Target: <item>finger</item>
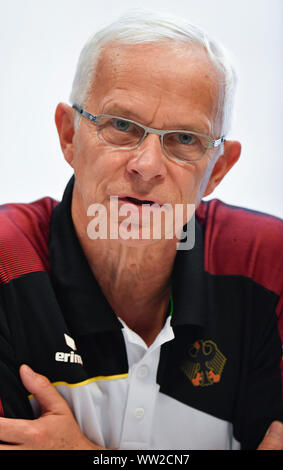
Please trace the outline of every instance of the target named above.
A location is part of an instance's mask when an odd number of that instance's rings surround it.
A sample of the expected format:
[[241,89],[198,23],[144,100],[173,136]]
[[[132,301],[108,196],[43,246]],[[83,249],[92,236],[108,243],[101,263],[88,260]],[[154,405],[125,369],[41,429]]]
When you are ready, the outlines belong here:
[[20,367],[20,373],[21,379],[25,388],[33,394],[37,400],[40,406],[42,414],[52,413],[55,414],[65,414],[66,412],[70,412],[67,404],[63,397],[59,394],[55,388],[46,377],[33,371],[30,367],[25,364]]
[[274,421],[269,428],[263,440],[260,445],[259,444],[258,450],[283,450],[283,423],[282,423],[278,421]]
[[6,442],[10,444],[20,444],[24,442],[25,437],[29,432],[30,425],[31,421],[29,420],[6,418],[0,417],[0,441]]
[[1,444],[0,447],[0,451],[5,450],[24,450],[24,447],[20,445],[8,445],[10,444],[5,445]]

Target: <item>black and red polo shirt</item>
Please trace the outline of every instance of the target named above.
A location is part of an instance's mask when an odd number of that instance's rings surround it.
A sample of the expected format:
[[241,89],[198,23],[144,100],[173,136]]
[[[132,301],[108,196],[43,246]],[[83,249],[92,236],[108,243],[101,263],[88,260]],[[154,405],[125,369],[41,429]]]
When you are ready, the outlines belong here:
[[108,448],[129,449],[250,449],[257,447],[271,422],[276,419],[283,420],[280,370],[281,344],[283,337],[283,222],[275,217],[228,205],[216,199],[200,203],[196,216],[196,243],[191,251],[177,251],[172,277],[172,294],[164,327],[150,347],[113,312],[91,271],[75,233],[71,216],[73,177],[60,204],[47,197],[29,204],[7,204],[0,207],[0,414],[9,417],[33,419],[39,413],[36,401],[21,384],[18,371],[21,364],[26,363],[39,373],[46,375],[68,402],[83,432],[90,440]]

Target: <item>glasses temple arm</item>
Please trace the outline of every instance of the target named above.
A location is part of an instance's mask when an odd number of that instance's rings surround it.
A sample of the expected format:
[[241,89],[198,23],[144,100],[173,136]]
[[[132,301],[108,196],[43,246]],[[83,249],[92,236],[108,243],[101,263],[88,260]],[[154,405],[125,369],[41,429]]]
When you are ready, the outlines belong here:
[[224,136],[219,139],[213,141],[212,144],[213,147],[218,147],[221,143],[225,142],[225,138]]
[[84,110],[79,105],[75,104],[74,103],[72,107],[82,115],[92,122],[95,123],[96,123],[96,120],[97,116],[95,116],[89,113]]

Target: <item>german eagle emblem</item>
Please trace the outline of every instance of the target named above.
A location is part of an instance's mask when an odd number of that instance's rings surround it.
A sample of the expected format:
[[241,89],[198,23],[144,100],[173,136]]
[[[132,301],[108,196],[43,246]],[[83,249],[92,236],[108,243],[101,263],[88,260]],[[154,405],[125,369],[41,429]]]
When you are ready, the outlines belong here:
[[195,387],[200,386],[202,387],[214,384],[219,382],[226,362],[226,357],[221,352],[215,342],[211,340],[197,340],[189,348],[187,352],[187,357],[182,367],[183,371]]

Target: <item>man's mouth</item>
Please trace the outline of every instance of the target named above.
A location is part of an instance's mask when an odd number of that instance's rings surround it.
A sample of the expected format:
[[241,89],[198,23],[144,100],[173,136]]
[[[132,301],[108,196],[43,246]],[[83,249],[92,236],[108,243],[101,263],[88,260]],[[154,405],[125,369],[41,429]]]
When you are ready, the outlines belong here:
[[141,205],[146,204],[151,205],[155,203],[154,201],[150,200],[141,200],[136,198],[130,197],[126,197],[122,199],[126,201],[124,202],[129,202],[137,205]]

